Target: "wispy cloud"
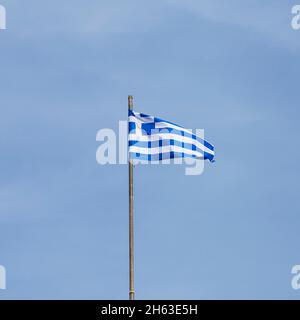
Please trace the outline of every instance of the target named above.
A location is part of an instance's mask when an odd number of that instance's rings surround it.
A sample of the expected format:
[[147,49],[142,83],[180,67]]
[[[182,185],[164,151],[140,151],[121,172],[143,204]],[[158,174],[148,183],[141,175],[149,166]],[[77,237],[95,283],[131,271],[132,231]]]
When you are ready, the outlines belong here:
[[232,0],[227,1],[217,0],[203,0],[199,1],[195,0],[165,0],[167,3],[175,5],[183,9],[219,25],[221,29],[223,25],[230,25],[245,29],[245,31],[257,33],[265,37],[267,41],[271,41],[292,49],[296,48],[300,49],[299,35],[294,32],[291,27],[290,24],[292,18],[291,11],[294,1],[275,2],[270,0],[264,1],[253,1],[248,0],[244,1]]
[[163,21],[164,12],[164,6],[158,2],[148,2],[135,0],[131,1],[123,1],[119,0],[113,1],[91,1],[84,3],[80,0],[66,1],[53,0],[50,2],[43,2],[36,0],[29,0],[21,3],[15,0],[11,0],[7,5],[9,13],[10,27],[10,31],[19,33],[21,35],[54,35],[57,37],[73,34],[77,36],[84,35],[101,35],[122,34],[130,32],[139,32],[157,27],[159,21]]

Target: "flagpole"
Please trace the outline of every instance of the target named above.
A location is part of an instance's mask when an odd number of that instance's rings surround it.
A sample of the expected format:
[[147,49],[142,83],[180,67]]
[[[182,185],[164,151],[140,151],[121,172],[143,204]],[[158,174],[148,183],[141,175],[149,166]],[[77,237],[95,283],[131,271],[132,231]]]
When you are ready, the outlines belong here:
[[[133,165],[129,158],[129,213],[129,300],[134,300],[135,293],[134,288],[134,235],[133,214]],[[132,96],[128,96],[128,110],[132,110],[133,108],[133,98]]]

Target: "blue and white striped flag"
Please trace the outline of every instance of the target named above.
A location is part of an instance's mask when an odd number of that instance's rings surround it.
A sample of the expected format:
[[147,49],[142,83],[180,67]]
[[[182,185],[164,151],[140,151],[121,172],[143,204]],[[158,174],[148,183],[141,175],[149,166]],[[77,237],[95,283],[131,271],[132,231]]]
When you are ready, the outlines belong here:
[[133,159],[150,162],[153,161],[159,161],[167,159],[182,158],[209,159],[212,163],[214,160],[214,147],[208,142],[196,135],[190,130],[186,129],[171,122],[141,113],[139,113],[129,110],[128,118],[129,128],[128,138],[129,150],[129,159]]

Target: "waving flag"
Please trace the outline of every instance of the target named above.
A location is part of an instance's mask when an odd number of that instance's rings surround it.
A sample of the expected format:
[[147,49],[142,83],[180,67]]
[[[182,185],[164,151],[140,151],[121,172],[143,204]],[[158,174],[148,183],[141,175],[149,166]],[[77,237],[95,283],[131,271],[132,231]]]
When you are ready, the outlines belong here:
[[194,135],[192,131],[184,128],[176,124],[156,117],[133,111],[133,96],[129,95],[128,98],[128,147],[129,159],[128,163],[129,191],[129,300],[135,300],[134,279],[134,213],[134,198],[133,194],[134,188],[133,180],[134,172],[134,162],[148,163],[177,158],[190,158],[214,161],[214,148],[210,143],[205,140],[198,134]]
[[191,131],[171,122],[155,117],[146,114],[134,112],[133,110],[129,110],[129,120],[128,118],[129,128],[128,140],[129,148],[129,158],[145,161],[158,161],[167,159],[182,158],[209,159],[212,163],[214,160],[214,147],[208,142],[196,135]]

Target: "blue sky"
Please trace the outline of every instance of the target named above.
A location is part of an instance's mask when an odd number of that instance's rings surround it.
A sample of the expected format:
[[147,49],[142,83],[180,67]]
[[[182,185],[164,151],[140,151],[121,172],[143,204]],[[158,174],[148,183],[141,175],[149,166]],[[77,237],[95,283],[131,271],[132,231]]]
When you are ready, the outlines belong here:
[[291,9],[296,1],[224,1],[220,0],[100,1],[77,1],[0,0],[7,10],[7,30],[0,32],[0,166],[0,263],[7,269],[7,290],[0,292],[0,299],[128,299],[128,186],[127,165],[101,166],[96,163],[95,156],[98,145],[94,138],[100,128],[118,128],[118,121],[127,119],[127,94],[134,95],[137,110],[176,122],[189,128],[205,128],[206,137],[216,146],[216,164],[206,163],[204,175],[185,177],[183,168],[176,166],[139,166],[135,171],[136,297],[142,299],[229,299],[300,298],[300,292],[291,288],[291,267],[300,263],[300,209],[298,191],[300,153],[299,148],[299,111],[300,32],[291,29]]

